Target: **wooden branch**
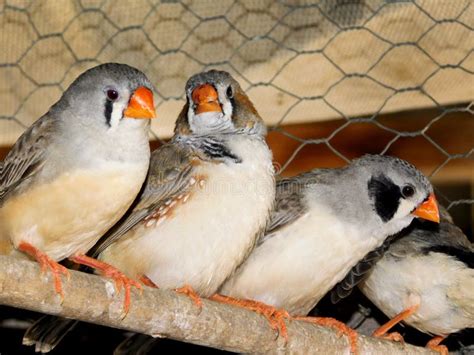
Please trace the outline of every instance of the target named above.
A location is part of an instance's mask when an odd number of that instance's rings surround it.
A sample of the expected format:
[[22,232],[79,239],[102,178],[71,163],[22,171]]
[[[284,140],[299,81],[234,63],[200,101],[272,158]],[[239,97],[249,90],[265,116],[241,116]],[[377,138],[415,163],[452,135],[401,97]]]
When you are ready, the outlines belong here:
[[[63,283],[65,296],[63,304],[55,293],[49,274],[41,276],[37,263],[8,256],[0,256],[0,304],[42,312],[122,329],[164,337],[225,350],[249,353],[348,353],[348,343],[346,337],[339,337],[331,330],[299,321],[290,321],[288,327],[290,340],[286,346],[283,339],[277,337],[264,318],[250,311],[204,300],[202,311],[198,309],[188,297],[170,291],[145,288],[144,292],[134,291],[131,309],[127,316],[121,320],[122,302],[122,294],[117,295],[112,282],[98,276],[72,271],[70,280]],[[359,342],[361,353],[418,354],[431,354],[428,350],[408,345],[401,345],[382,340],[361,336]]]

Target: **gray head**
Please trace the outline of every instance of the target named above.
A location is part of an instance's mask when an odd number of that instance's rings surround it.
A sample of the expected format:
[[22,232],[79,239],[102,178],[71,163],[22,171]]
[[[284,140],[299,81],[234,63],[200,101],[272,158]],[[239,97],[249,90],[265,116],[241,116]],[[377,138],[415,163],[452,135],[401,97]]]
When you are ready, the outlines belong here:
[[145,75],[141,71],[124,64],[108,63],[94,67],[81,74],[64,93],[60,100],[51,108],[50,114],[67,124],[68,126],[77,124],[82,127],[87,127],[102,131],[113,131],[122,126],[142,126],[146,129],[149,125],[149,119],[155,117],[153,98],[152,85]]
[[238,82],[228,73],[224,71],[211,70],[194,75],[188,81],[185,87],[187,102],[176,123],[175,133],[181,135],[186,135],[193,134],[202,135],[220,133],[239,133],[264,135],[266,131],[263,121],[247,96],[241,88]]
[[373,209],[384,223],[394,219],[403,218],[412,214],[425,218],[429,217],[422,212],[430,213],[424,208],[433,209],[433,217],[439,222],[439,217],[437,205],[434,199],[433,189],[431,184],[427,178],[413,165],[401,159],[389,156],[373,155],[366,155],[352,162],[351,166],[351,170],[355,170],[368,178],[367,185],[368,196],[372,204]]
[[405,161],[395,157],[375,155],[366,155],[355,160],[347,167],[335,170],[330,170],[326,177],[326,185],[331,185],[330,189],[321,189],[315,193],[311,199],[316,201],[324,195],[329,195],[325,198],[333,207],[337,214],[356,223],[362,223],[368,227],[373,226],[378,232],[386,236],[397,233],[410,224],[414,217],[418,217],[439,222],[438,210],[431,183],[421,172],[412,165]]

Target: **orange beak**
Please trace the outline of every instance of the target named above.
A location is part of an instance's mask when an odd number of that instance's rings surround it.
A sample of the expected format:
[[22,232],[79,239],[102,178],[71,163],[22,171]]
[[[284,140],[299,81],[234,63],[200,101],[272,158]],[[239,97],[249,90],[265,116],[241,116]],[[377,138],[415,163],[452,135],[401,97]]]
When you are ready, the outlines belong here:
[[139,119],[151,119],[156,117],[154,106],[153,93],[147,88],[143,87],[139,87],[134,92],[124,113],[124,117]]
[[208,112],[222,112],[222,110],[218,100],[218,93],[212,85],[208,84],[204,84],[193,90],[192,95],[192,100],[196,106],[195,113],[198,114]]
[[416,216],[417,217],[438,223],[440,221],[438,205],[434,194],[432,193],[431,193],[428,199],[419,206],[418,207],[412,214]]

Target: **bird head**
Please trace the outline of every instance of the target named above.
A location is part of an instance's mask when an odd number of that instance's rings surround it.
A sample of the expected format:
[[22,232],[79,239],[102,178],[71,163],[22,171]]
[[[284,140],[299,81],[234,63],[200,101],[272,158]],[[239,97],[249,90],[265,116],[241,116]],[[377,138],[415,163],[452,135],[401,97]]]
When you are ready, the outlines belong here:
[[123,127],[144,127],[148,128],[150,119],[155,117],[153,94],[153,86],[145,75],[139,70],[124,64],[112,63],[106,63],[87,70],[76,79],[65,92],[60,100],[51,110],[55,111],[59,110],[63,112],[61,116],[64,120],[73,121],[79,121],[78,124],[100,130],[113,131]]
[[187,102],[177,121],[175,131],[178,135],[187,135],[192,134],[203,135],[219,133],[236,133],[264,135],[266,131],[264,123],[249,98],[244,92],[237,81],[228,73],[224,71],[211,70],[211,71],[200,73],[193,76],[189,79],[186,85],[186,94]]
[[369,203],[383,224],[394,227],[395,233],[409,224],[415,217],[428,220],[439,223],[439,213],[438,206],[431,183],[416,167],[405,161],[396,157],[376,155],[367,155],[354,161],[351,165],[351,170],[358,171],[365,181]]

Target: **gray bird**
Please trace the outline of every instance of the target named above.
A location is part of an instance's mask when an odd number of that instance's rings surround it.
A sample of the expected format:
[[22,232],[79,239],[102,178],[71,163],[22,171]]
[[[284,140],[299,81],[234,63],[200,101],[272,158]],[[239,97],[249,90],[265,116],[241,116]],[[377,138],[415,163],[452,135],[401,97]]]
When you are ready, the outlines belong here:
[[[251,251],[260,235],[264,232],[275,197],[275,184],[271,153],[264,139],[266,131],[264,124],[254,107],[239,85],[228,73],[221,71],[210,71],[192,76],[186,86],[187,103],[179,116],[172,141],[152,153],[149,173],[142,193],[130,214],[114,228],[94,252],[99,259],[116,267],[132,278],[140,278],[144,283],[168,289],[179,289],[193,297],[199,303],[199,297],[212,296]],[[24,342],[30,345],[38,341],[37,350],[50,351],[64,334],[59,329],[67,329],[72,325],[71,321],[46,317],[30,329],[25,336]]]
[[[381,245],[386,238],[407,227],[415,216],[438,220],[437,206],[431,185],[427,178],[412,165],[398,158],[386,156],[366,155],[341,169],[317,169],[290,179],[284,179],[277,182],[276,202],[269,227],[250,256],[224,284],[219,292],[232,298],[255,300],[288,312],[293,316],[305,316],[331,288],[347,274],[353,266],[371,250]],[[352,338],[351,350],[355,351],[354,334],[349,334]],[[319,324],[331,324],[323,321]]]
[[404,339],[397,333],[386,334],[394,325],[402,321],[406,324],[435,337],[428,342],[427,346],[444,354],[448,354],[448,349],[439,343],[447,336],[468,328],[474,328],[474,246],[453,222],[447,211],[441,208],[441,223],[437,226],[418,223],[413,231],[394,242],[382,258],[374,266],[366,279],[359,284],[360,290],[381,310],[392,319],[376,331],[373,335],[398,340]]
[[84,255],[114,223],[122,217],[139,192],[147,173],[150,153],[148,142],[149,119],[155,116],[153,101],[152,85],[143,73],[127,65],[111,63],[100,65],[85,72],[74,81],[58,101],[19,138],[0,166],[0,254],[30,255],[41,264],[42,270],[48,270],[53,274],[57,293],[63,296],[61,274],[68,275],[67,269],[56,262],[67,258],[99,268],[106,275],[113,276],[118,284],[129,284],[129,280],[115,270]]

